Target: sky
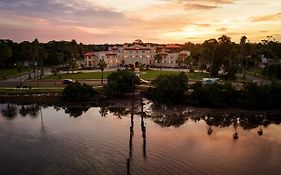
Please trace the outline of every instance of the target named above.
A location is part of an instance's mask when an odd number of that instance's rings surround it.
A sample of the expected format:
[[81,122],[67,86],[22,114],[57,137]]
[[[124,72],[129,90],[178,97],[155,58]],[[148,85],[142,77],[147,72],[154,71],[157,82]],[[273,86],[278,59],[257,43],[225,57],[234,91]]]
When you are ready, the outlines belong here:
[[281,41],[281,0],[139,0],[36,0],[0,0],[0,38],[5,39],[11,39],[17,42],[26,40],[31,41],[37,38],[42,42],[46,42],[52,40],[70,40],[74,39],[78,42],[89,44],[120,43],[131,42],[138,38],[145,42],[164,43],[182,43],[189,42],[200,43],[207,39],[220,37],[221,35],[225,34],[231,37],[233,41],[238,42],[243,35],[246,35],[251,42],[258,42],[270,36],[276,40]]

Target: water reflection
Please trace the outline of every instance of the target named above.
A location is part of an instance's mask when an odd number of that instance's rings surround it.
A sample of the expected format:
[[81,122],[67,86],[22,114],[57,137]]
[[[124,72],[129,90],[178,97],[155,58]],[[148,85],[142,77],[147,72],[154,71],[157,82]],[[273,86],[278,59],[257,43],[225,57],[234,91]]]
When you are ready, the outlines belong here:
[[39,110],[42,108],[37,104],[33,104],[29,105],[25,105],[21,106],[19,110],[19,114],[23,117],[26,117],[28,115],[33,118],[37,118],[39,113]]
[[[130,122],[129,139],[129,157],[126,162],[127,164],[127,174],[130,175],[131,173],[131,165],[133,154],[132,156],[133,150],[133,146],[134,128],[134,117],[136,108],[140,105],[141,111],[139,112],[141,117],[141,121],[140,125],[141,127],[142,145],[142,149],[144,161],[146,158],[146,128],[144,120],[144,118],[146,115],[144,111],[143,112],[144,106],[143,100],[144,99],[140,98],[140,103],[135,105],[135,101],[138,101],[135,99],[133,99],[130,114]],[[126,114],[128,112],[123,112],[128,110],[123,110],[122,114]]]
[[5,108],[4,106],[1,110],[1,114],[8,119],[11,120],[15,119],[17,115],[17,106],[8,104],[8,106],[7,104]]
[[99,112],[101,116],[101,117],[105,117],[109,114],[108,113],[109,110],[107,106],[104,106],[100,107],[100,108]]
[[[131,140],[132,141],[134,133],[134,115],[140,116],[141,120],[140,126],[141,127],[144,149],[146,144],[146,128],[144,118],[150,118],[157,124],[162,127],[173,127],[177,128],[182,126],[189,120],[196,122],[204,121],[207,125],[206,132],[210,137],[216,128],[233,127],[233,139],[239,139],[239,126],[245,130],[248,130],[258,128],[257,135],[262,136],[265,128],[272,124],[277,124],[278,126],[281,122],[281,118],[277,115],[271,114],[262,114],[247,112],[228,112],[224,113],[220,112],[205,112],[190,110],[179,110],[175,108],[171,110],[166,107],[152,105],[148,102],[141,99],[135,99],[130,102],[130,106],[109,106],[105,105],[100,107],[99,112],[101,117],[106,117],[110,113],[120,119],[129,115],[131,119],[130,134],[130,151],[132,148]],[[18,105],[6,104],[8,105],[2,105],[1,110],[1,114],[7,119],[11,120],[15,119],[18,112],[23,117],[29,116],[33,118],[37,118],[40,112],[42,122],[42,126],[44,126],[44,122],[42,116],[41,106],[37,104],[23,105],[16,106]],[[90,106],[76,105],[68,105],[64,106],[53,106],[57,111],[62,109],[71,117],[77,118],[84,114],[91,108]]]
[[146,115],[146,113],[142,110],[144,109],[143,105],[144,105],[142,97],[140,100],[141,110],[141,129],[142,133],[143,145],[143,156],[145,160],[146,158],[146,128],[144,120],[144,118]]
[[[218,111],[173,107],[161,107],[152,106],[150,102],[142,98],[136,98],[126,103],[118,103],[94,108],[90,110],[90,106],[75,106],[71,105],[50,107],[46,109],[36,104],[28,105],[1,105],[0,109],[4,119],[15,120],[15,122],[7,121],[5,127],[5,120],[0,120],[3,145],[0,149],[1,154],[9,152],[2,160],[8,159],[10,163],[20,151],[23,164],[34,161],[36,165],[30,165],[31,169],[36,169],[38,162],[43,163],[40,167],[45,167],[46,157],[50,156],[50,162],[46,162],[51,169],[56,169],[56,172],[69,172],[73,170],[74,174],[82,171],[93,172],[97,174],[111,174],[103,173],[105,169],[120,174],[147,174],[207,174],[212,171],[216,174],[246,174],[249,167],[253,170],[267,166],[278,167],[275,163],[259,167],[255,164],[251,164],[260,157],[273,159],[267,163],[280,162],[280,135],[276,134],[281,129],[275,126],[268,128],[272,124],[281,124],[280,116],[268,113],[248,112]],[[53,163],[62,162],[61,167],[53,168]],[[247,145],[253,144],[257,145],[252,149],[247,150]],[[237,173],[235,169],[245,170],[244,173]],[[17,164],[17,168],[21,166],[17,162],[10,165]],[[32,151],[28,152],[27,148],[32,147]],[[2,161],[2,167],[8,166]],[[199,172],[193,172],[192,168]]]
[[77,105],[69,105],[62,108],[65,110],[65,113],[69,114],[70,117],[78,118],[79,117],[84,113],[86,113],[90,108],[89,106]]

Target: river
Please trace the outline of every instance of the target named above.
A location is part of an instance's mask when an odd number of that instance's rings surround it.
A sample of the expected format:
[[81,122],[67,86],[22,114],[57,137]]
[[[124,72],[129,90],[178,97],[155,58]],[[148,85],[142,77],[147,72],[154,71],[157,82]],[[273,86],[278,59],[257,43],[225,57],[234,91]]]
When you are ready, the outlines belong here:
[[186,108],[176,108],[158,107],[148,100],[144,100],[139,103],[135,101],[122,103],[114,106],[106,105],[101,107],[61,106],[18,105],[8,104],[0,104],[0,171],[0,175],[33,174],[51,175],[66,174],[85,174],[89,175],[118,174],[136,174],[143,175],[150,174],[177,175],[196,174],[200,175],[215,174],[242,175],[255,174],[259,175],[281,174],[281,168],[281,116],[247,111],[230,111]]

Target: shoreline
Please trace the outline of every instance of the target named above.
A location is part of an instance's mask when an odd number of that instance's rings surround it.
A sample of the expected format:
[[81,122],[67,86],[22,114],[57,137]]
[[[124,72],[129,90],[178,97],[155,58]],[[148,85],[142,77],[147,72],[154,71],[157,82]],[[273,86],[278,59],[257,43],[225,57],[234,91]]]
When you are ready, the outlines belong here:
[[147,98],[140,92],[136,93],[126,94],[121,97],[108,97],[103,94],[99,94],[94,97],[89,101],[79,102],[66,102],[61,99],[62,95],[61,93],[53,93],[22,94],[0,94],[0,104],[6,104],[25,105],[34,104],[50,106],[55,105],[63,106],[82,107],[95,107],[104,106],[124,108],[130,108],[133,100],[138,106],[140,102],[140,97],[145,99],[154,105],[157,109],[163,110],[167,113],[171,113],[180,112],[186,112],[194,111],[197,113],[241,113],[249,113],[270,114],[281,115],[281,109],[249,109],[234,107],[211,107],[193,106],[185,104],[174,105],[170,105],[153,101]]

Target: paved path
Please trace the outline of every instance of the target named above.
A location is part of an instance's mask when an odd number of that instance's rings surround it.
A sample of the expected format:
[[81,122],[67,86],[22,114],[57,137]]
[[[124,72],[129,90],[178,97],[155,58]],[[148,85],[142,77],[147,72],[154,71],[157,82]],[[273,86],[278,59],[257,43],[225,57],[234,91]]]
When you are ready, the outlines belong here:
[[[20,83],[21,81],[23,85],[26,85],[26,83],[29,78],[29,73],[26,73],[20,76],[15,77],[4,80],[1,80],[0,82],[0,86],[9,87],[9,86],[11,87],[15,87],[20,85]],[[51,70],[49,69],[44,69],[44,73],[43,77],[50,75],[51,75]],[[35,72],[35,77],[33,71],[32,73],[31,71],[31,79],[34,79],[34,76],[35,78],[37,74],[38,76],[41,72],[41,70],[37,70],[37,72]]]
[[270,84],[270,81],[263,78],[259,76],[254,74],[255,73],[247,72],[246,75],[245,79],[246,77],[246,79],[256,83],[259,85],[264,84]]

